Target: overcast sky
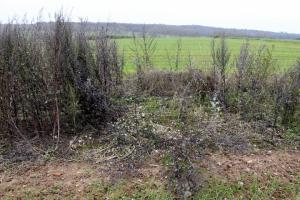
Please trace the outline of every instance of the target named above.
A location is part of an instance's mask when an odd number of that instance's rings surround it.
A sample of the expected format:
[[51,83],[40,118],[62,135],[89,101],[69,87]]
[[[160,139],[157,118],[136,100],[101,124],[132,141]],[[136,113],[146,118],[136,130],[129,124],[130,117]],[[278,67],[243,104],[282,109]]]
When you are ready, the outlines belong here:
[[77,20],[80,18],[86,18],[90,21],[115,22],[144,23],[157,23],[181,25],[189,25],[194,24],[230,28],[256,29],[283,32],[300,33],[300,0],[146,0],[54,0],[0,0],[0,21],[5,22],[10,18],[23,16],[25,13],[30,18],[38,15],[39,11],[43,8],[44,17],[50,13],[52,14],[62,8],[65,12],[72,16],[72,20]]

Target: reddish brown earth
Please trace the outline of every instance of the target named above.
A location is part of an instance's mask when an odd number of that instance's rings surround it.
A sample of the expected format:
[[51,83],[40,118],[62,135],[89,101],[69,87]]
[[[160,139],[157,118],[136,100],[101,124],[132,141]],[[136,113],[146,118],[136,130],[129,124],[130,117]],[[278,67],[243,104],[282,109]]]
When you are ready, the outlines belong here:
[[208,157],[207,160],[209,162],[203,162],[199,165],[207,169],[212,173],[217,174],[221,176],[225,176],[230,180],[235,180],[240,177],[244,174],[254,175],[259,178],[269,175],[276,177],[283,181],[290,181],[294,179],[300,172],[300,151],[269,151],[258,154],[242,155],[234,155],[230,154],[226,155],[222,154],[214,154]]
[[[29,190],[36,191],[48,199],[56,199],[63,196],[71,197],[67,195],[72,195],[72,199],[81,199],[83,195],[89,191],[89,186],[98,181],[105,181],[110,182],[123,179],[132,182],[142,182],[148,178],[153,177],[159,180],[163,181],[166,168],[156,161],[158,159],[151,159],[150,161],[133,169],[130,169],[119,164],[115,164],[105,163],[95,164],[84,162],[49,162],[42,165],[32,165],[27,168],[7,170],[0,172],[0,199],[4,198],[8,199],[12,198],[17,199]],[[300,173],[300,151],[269,151],[256,154],[244,155],[237,155],[213,154],[209,155],[203,160],[195,165],[200,168],[204,168],[207,174],[226,178],[233,181],[237,179],[246,173],[254,175],[261,179],[269,175],[277,177],[284,182],[288,182],[294,180],[296,176]],[[60,191],[55,191],[58,187]]]

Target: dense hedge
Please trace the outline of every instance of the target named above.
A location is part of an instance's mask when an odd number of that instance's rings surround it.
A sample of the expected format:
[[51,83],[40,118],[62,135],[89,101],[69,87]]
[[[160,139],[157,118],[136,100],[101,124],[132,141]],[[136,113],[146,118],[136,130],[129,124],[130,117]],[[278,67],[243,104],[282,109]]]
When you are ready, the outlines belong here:
[[108,36],[105,30],[99,30],[96,45],[97,49],[89,42],[83,22],[79,31],[74,31],[71,24],[66,21],[63,15],[57,15],[55,22],[43,27],[42,23],[26,24],[11,23],[1,26],[0,37],[0,120],[0,135],[3,139],[20,137],[27,139],[36,136],[52,136],[58,139],[62,134],[75,133],[87,125],[99,126],[104,122],[113,119],[117,112],[116,108],[108,99],[115,92],[122,81],[122,61],[115,44]]

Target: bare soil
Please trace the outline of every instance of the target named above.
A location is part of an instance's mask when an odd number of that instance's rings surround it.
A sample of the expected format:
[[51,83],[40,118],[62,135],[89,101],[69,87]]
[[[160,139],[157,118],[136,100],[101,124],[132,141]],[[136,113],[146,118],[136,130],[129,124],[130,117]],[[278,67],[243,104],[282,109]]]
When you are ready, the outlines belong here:
[[[0,199],[24,199],[29,192],[34,193],[34,198],[38,199],[42,197],[48,199],[63,199],[67,198],[76,199],[84,199],[89,192],[90,186],[96,182],[116,182],[120,180],[125,180],[129,184],[137,182],[142,182],[150,178],[154,178],[163,182],[165,179],[164,174],[167,169],[156,159],[160,152],[156,152],[150,157],[153,157],[143,164],[131,168],[120,163],[115,163],[109,162],[96,164],[87,162],[48,162],[43,164],[33,165],[19,169],[13,169],[0,172]],[[216,153],[208,155],[202,160],[195,164],[199,169],[204,170],[208,176],[217,176],[228,179],[230,181],[235,181],[245,174],[253,174],[263,181],[265,177],[271,175],[276,177],[283,182],[293,181],[300,172],[300,151],[266,151],[248,155]]]

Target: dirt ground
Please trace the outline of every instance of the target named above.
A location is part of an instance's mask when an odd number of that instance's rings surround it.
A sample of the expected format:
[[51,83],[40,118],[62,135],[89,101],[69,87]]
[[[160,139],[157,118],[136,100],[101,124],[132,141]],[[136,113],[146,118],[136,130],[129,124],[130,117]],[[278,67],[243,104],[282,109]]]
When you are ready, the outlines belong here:
[[[0,199],[32,199],[28,195],[34,193],[34,198],[38,199],[42,197],[48,199],[63,199],[67,198],[74,199],[84,199],[85,195],[89,193],[89,189],[91,185],[97,182],[114,182],[118,180],[125,180],[129,183],[140,182],[152,178],[163,182],[165,178],[164,174],[167,168],[156,160],[160,152],[156,152],[152,159],[137,167],[132,168],[119,164],[107,162],[98,164],[86,162],[61,162],[55,161],[23,167],[1,171],[0,174]],[[209,176],[217,176],[225,178],[231,181],[235,181],[245,174],[251,174],[257,176],[260,180],[269,175],[274,176],[284,182],[293,181],[300,172],[300,151],[266,151],[248,155],[216,153],[207,156],[202,160],[195,164],[195,166],[205,172]]]
[[214,154],[208,157],[208,162],[202,162],[201,165],[206,168],[213,173],[222,176],[224,176],[231,180],[235,180],[239,177],[246,173],[254,175],[257,177],[262,178],[267,175],[271,175],[278,178],[283,181],[288,182],[292,180],[297,176],[300,171],[300,151],[268,151],[258,154],[243,155],[221,154]]

